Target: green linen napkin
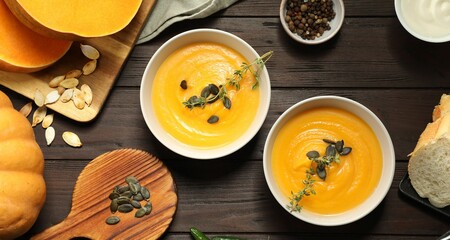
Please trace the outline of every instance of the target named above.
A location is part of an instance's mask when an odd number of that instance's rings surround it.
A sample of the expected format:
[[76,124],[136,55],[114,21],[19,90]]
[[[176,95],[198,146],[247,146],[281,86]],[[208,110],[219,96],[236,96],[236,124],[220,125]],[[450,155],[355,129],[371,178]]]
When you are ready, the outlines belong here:
[[203,18],[208,16],[222,9],[226,8],[238,0],[157,0],[146,24],[138,40],[137,44],[139,44],[151,40],[165,29],[172,24],[183,20]]

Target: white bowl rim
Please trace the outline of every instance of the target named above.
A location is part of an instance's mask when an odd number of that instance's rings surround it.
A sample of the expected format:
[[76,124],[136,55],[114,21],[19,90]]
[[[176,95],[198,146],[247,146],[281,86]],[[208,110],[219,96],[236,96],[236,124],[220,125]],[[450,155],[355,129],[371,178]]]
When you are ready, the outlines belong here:
[[[159,134],[158,127],[161,128],[158,122],[153,123],[149,116],[153,114],[151,106],[146,108],[144,106],[146,96],[144,91],[151,88],[152,80],[148,81],[144,78],[149,77],[149,73],[154,62],[156,61],[154,56],[158,56],[167,47],[174,42],[198,33],[212,35],[214,34],[219,35],[223,38],[227,38],[237,42],[251,54],[256,58],[260,56],[251,45],[237,36],[231,33],[222,30],[206,28],[198,28],[180,33],[171,38],[158,48],[148,63],[142,77],[140,91],[140,102],[141,110],[146,124],[152,133],[158,140],[161,143],[170,150],[182,156],[193,159],[204,160],[208,160],[220,158],[235,152],[243,147],[254,138],[261,128],[267,116],[270,104],[271,95],[270,77],[266,66],[261,72],[259,85],[260,91],[260,101],[259,108],[253,121],[249,128],[235,142],[217,148],[209,149],[204,149],[192,147],[182,143],[167,134]],[[219,41],[211,41],[205,38],[205,41],[221,43],[233,49],[233,47]],[[171,141],[176,142],[176,146],[171,145]],[[180,47],[189,44],[185,43],[180,45]],[[191,41],[194,42],[202,42],[200,41]],[[240,53],[246,57],[241,51]],[[254,59],[246,59],[250,61]],[[154,127],[154,124],[159,125]]]
[[441,37],[436,37],[436,38],[424,36],[415,31],[411,28],[410,28],[408,24],[404,18],[402,13],[400,9],[401,9],[401,6],[400,1],[402,0],[394,0],[394,6],[397,18],[405,30],[412,35],[418,39],[424,41],[432,43],[442,43],[450,41],[450,35]]
[[341,14],[339,19],[334,19],[337,20],[334,30],[328,30],[332,32],[325,37],[321,37],[317,38],[314,40],[306,40],[302,38],[298,35],[293,33],[289,30],[289,28],[284,19],[285,3],[286,5],[287,0],[282,0],[280,5],[279,16],[281,23],[282,26],[285,31],[291,38],[300,43],[306,44],[309,45],[314,45],[322,43],[327,41],[333,38],[340,30],[344,21],[345,15],[345,9],[343,0],[333,0],[334,4],[335,7],[337,2],[339,3],[339,7]]
[[[393,181],[395,170],[395,153],[392,141],[387,130],[379,118],[369,109],[360,103],[345,97],[330,95],[324,95],[305,99],[295,104],[286,110],[276,121],[273,125],[267,137],[264,148],[263,159],[263,168],[266,182],[272,194],[279,204],[288,212],[295,217],[309,223],[321,226],[336,226],[348,224],[356,221],[364,217],[374,210],[382,201],[388,193]],[[381,132],[375,132],[378,138],[380,133],[384,137],[385,143],[382,147],[383,157],[383,169],[380,181],[371,196],[362,203],[353,209],[337,215],[322,215],[309,212],[303,208],[302,213],[296,212],[291,212],[286,205],[290,202],[285,200],[288,199],[282,193],[278,193],[278,188],[276,182],[270,174],[271,170],[268,153],[271,153],[270,142],[273,137],[281,127],[280,125],[286,116],[294,111],[301,106],[313,102],[325,100],[350,104],[364,111],[377,125]],[[372,127],[363,117],[359,116],[363,120]],[[370,205],[364,208],[370,200]],[[308,108],[297,111],[301,112]],[[356,115],[353,111],[347,110]],[[381,140],[379,145],[382,145]]]

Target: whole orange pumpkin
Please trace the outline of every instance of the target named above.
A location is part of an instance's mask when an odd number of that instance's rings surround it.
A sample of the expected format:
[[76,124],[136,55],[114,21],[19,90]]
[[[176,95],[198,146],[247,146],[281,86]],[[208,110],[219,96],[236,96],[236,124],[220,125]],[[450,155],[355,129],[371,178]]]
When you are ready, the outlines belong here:
[[41,150],[35,139],[35,135],[30,123],[22,114],[15,110],[9,98],[0,90],[0,239],[13,239],[22,235],[30,229],[36,220],[45,201],[46,193],[46,188],[43,176],[44,164],[44,158]]

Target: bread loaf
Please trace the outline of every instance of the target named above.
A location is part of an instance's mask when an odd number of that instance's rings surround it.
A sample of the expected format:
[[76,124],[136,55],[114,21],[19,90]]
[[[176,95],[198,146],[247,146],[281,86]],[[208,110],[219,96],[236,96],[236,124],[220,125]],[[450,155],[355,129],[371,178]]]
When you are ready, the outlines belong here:
[[429,123],[422,133],[414,150],[410,155],[408,170],[412,185],[418,194],[423,198],[428,198],[431,204],[439,208],[442,208],[450,205],[450,96],[445,94],[441,98],[440,103],[434,108],[432,117],[433,122]]

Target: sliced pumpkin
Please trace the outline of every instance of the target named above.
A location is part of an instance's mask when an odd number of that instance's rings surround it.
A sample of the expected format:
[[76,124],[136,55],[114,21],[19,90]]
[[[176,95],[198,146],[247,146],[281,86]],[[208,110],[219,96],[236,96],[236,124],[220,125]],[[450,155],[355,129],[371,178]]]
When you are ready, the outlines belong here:
[[78,40],[85,38],[100,37],[113,34],[123,29],[129,24],[136,14],[142,2],[142,0],[66,0],[47,0],[43,1],[29,0],[4,0],[19,20],[34,30],[40,33],[48,36]]
[[0,70],[15,72],[34,72],[47,67],[59,60],[69,49],[71,45],[72,41],[49,38],[36,33],[24,25],[14,16],[6,5],[4,1],[0,1]]

